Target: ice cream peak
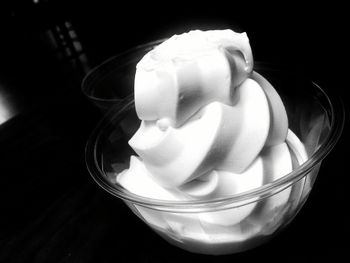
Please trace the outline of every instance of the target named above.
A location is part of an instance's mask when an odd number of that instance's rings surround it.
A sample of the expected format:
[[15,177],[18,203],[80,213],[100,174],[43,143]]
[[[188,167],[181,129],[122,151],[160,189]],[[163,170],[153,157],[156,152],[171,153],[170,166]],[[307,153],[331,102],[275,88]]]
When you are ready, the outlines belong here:
[[162,127],[180,127],[195,113],[204,106],[214,101],[230,105],[234,103],[234,92],[236,87],[242,83],[253,70],[253,59],[249,41],[245,33],[236,33],[231,30],[225,30],[201,31],[197,30],[171,37],[144,56],[138,64],[135,79],[135,103],[138,116],[141,120],[150,121],[158,121]]

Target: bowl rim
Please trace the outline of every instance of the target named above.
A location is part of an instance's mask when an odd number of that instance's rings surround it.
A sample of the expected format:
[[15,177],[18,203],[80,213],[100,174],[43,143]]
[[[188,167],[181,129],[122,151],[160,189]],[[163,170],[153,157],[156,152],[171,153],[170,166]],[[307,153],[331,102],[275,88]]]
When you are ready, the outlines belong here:
[[88,92],[94,84],[96,82],[100,79],[100,72],[105,70],[110,73],[110,66],[117,62],[118,60],[122,59],[131,55],[135,52],[141,50],[146,50],[152,48],[157,45],[163,42],[166,38],[156,40],[136,46],[125,51],[117,54],[105,60],[101,63],[91,69],[83,78],[81,84],[81,90],[84,95],[88,98],[95,101],[106,102],[119,102],[123,100],[123,98],[112,98],[110,99],[106,98],[102,98],[92,95]]
[[[330,131],[323,143],[308,159],[308,160],[288,174],[274,181],[256,188],[240,193],[224,197],[207,200],[197,200],[173,201],[154,199],[141,196],[132,193],[118,185],[114,185],[106,180],[103,172],[98,164],[96,153],[96,147],[103,132],[111,122],[111,117],[122,116],[134,105],[133,94],[131,94],[122,101],[122,106],[119,104],[109,110],[108,112],[98,124],[91,134],[86,145],[85,152],[85,160],[88,171],[96,183],[105,190],[111,194],[124,200],[143,206],[161,210],[184,209],[190,208],[191,210],[196,209],[211,208],[235,203],[239,206],[254,202],[272,195],[277,191],[279,192],[301,179],[305,176],[329,154],[339,139],[343,130],[345,121],[345,107],[340,97],[330,91],[325,92],[318,84],[313,81],[308,79],[309,84],[313,85],[325,99],[329,107],[330,125]],[[163,40],[158,40],[146,44],[140,45],[123,53],[124,54],[159,44]],[[271,64],[262,62],[262,65],[266,65],[267,70],[271,68]],[[118,107],[118,114],[115,113]],[[121,55],[116,55],[113,59]]]

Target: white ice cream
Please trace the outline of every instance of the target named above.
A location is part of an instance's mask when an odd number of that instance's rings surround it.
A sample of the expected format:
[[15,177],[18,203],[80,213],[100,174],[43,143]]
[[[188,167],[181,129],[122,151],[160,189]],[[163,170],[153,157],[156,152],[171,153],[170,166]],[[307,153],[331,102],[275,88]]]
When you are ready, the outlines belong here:
[[[279,95],[270,83],[262,76],[253,70],[253,56],[246,33],[236,33],[230,30],[201,31],[197,30],[170,38],[145,55],[137,65],[134,88],[136,112],[142,122],[140,127],[128,143],[140,157],[131,156],[130,168],[117,175],[117,182],[132,193],[145,197],[163,200],[215,199],[251,190],[278,179],[291,172],[293,168],[291,154],[286,142],[288,131],[288,121],[286,111]],[[246,219],[260,231],[255,221],[264,221],[266,213],[286,203],[291,191],[286,189],[275,199],[271,199],[258,209],[254,203],[245,206],[206,214],[194,219],[186,217],[186,220],[197,220],[203,224],[212,224],[224,226],[237,224]],[[169,228],[174,228],[175,221],[169,218],[160,224]],[[144,211],[144,217],[151,217],[151,213]],[[293,139],[298,140],[295,135]]]

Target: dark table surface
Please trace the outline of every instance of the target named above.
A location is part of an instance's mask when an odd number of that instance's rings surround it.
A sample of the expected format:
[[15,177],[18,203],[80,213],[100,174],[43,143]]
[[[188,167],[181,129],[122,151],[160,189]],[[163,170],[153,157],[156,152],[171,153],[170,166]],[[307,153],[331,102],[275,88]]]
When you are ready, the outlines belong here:
[[[13,100],[18,110],[14,116],[0,126],[0,178],[1,182],[0,201],[0,262],[180,262],[184,261],[201,262],[243,262],[248,260],[301,261],[316,259],[338,259],[348,256],[349,242],[347,238],[350,233],[348,209],[349,205],[346,164],[349,154],[347,137],[343,136],[338,144],[324,161],[313,189],[309,198],[302,210],[288,228],[270,242],[253,250],[233,255],[216,257],[193,254],[169,245],[142,222],[119,200],[99,188],[91,178],[85,166],[84,148],[90,134],[102,116],[101,112],[84,97],[80,90],[80,83],[86,71],[51,57],[51,53],[37,47],[37,42],[23,33],[21,38],[8,30],[9,38],[30,40],[34,42],[21,43],[10,41],[1,50],[2,54],[0,86],[7,91],[7,99]],[[150,40],[157,30],[153,30],[147,38],[130,40],[128,44],[121,45],[114,49],[100,53],[91,51],[101,48],[101,43],[85,48],[92,65],[96,65],[109,56],[135,44]],[[309,73],[327,84],[343,84],[339,79],[333,83],[330,77],[324,77],[325,69],[317,63],[323,60],[319,58],[313,65],[302,65],[315,69]],[[76,27],[84,44],[84,28],[77,18],[71,20],[76,22]],[[268,54],[258,50],[258,56],[275,55],[284,50],[280,49],[275,53],[270,50]],[[260,31],[247,25],[253,36]],[[345,96],[344,87],[337,86],[335,89]],[[326,67],[330,65],[331,58],[327,57]],[[312,55],[316,58],[322,53],[316,53]],[[173,25],[178,20],[172,19]],[[347,127],[343,135],[348,132]]]

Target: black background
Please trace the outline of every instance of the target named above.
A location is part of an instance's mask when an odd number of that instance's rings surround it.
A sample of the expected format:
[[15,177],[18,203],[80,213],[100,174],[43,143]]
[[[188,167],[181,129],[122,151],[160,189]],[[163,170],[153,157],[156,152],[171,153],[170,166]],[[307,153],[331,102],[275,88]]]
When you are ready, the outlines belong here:
[[229,256],[215,257],[192,254],[169,245],[147,227],[121,202],[100,189],[91,179],[85,167],[84,148],[89,135],[102,115],[81,93],[80,84],[85,72],[54,56],[41,37],[43,33],[63,21],[70,21],[78,36],[91,67],[120,52],[139,44],[194,29],[222,29],[227,28],[248,32],[255,60],[290,65],[307,74],[328,91],[339,94],[348,110],[346,91],[349,87],[347,65],[348,49],[345,7],[334,4],[308,6],[286,3],[268,6],[257,6],[250,2],[241,7],[238,3],[225,4],[213,2],[193,4],[176,2],[152,2],[140,4],[135,2],[124,4],[99,1],[39,1],[39,5],[28,1],[11,1],[9,5],[1,7],[0,64],[0,87],[7,100],[14,104],[18,114],[0,126],[0,262],[176,262],[189,260],[193,262],[232,262],[242,260],[303,261],[347,256],[349,227],[346,163],[348,152],[347,126],[338,144],[324,162],[313,190],[303,209],[287,229],[280,235],[267,244],[247,252]]

